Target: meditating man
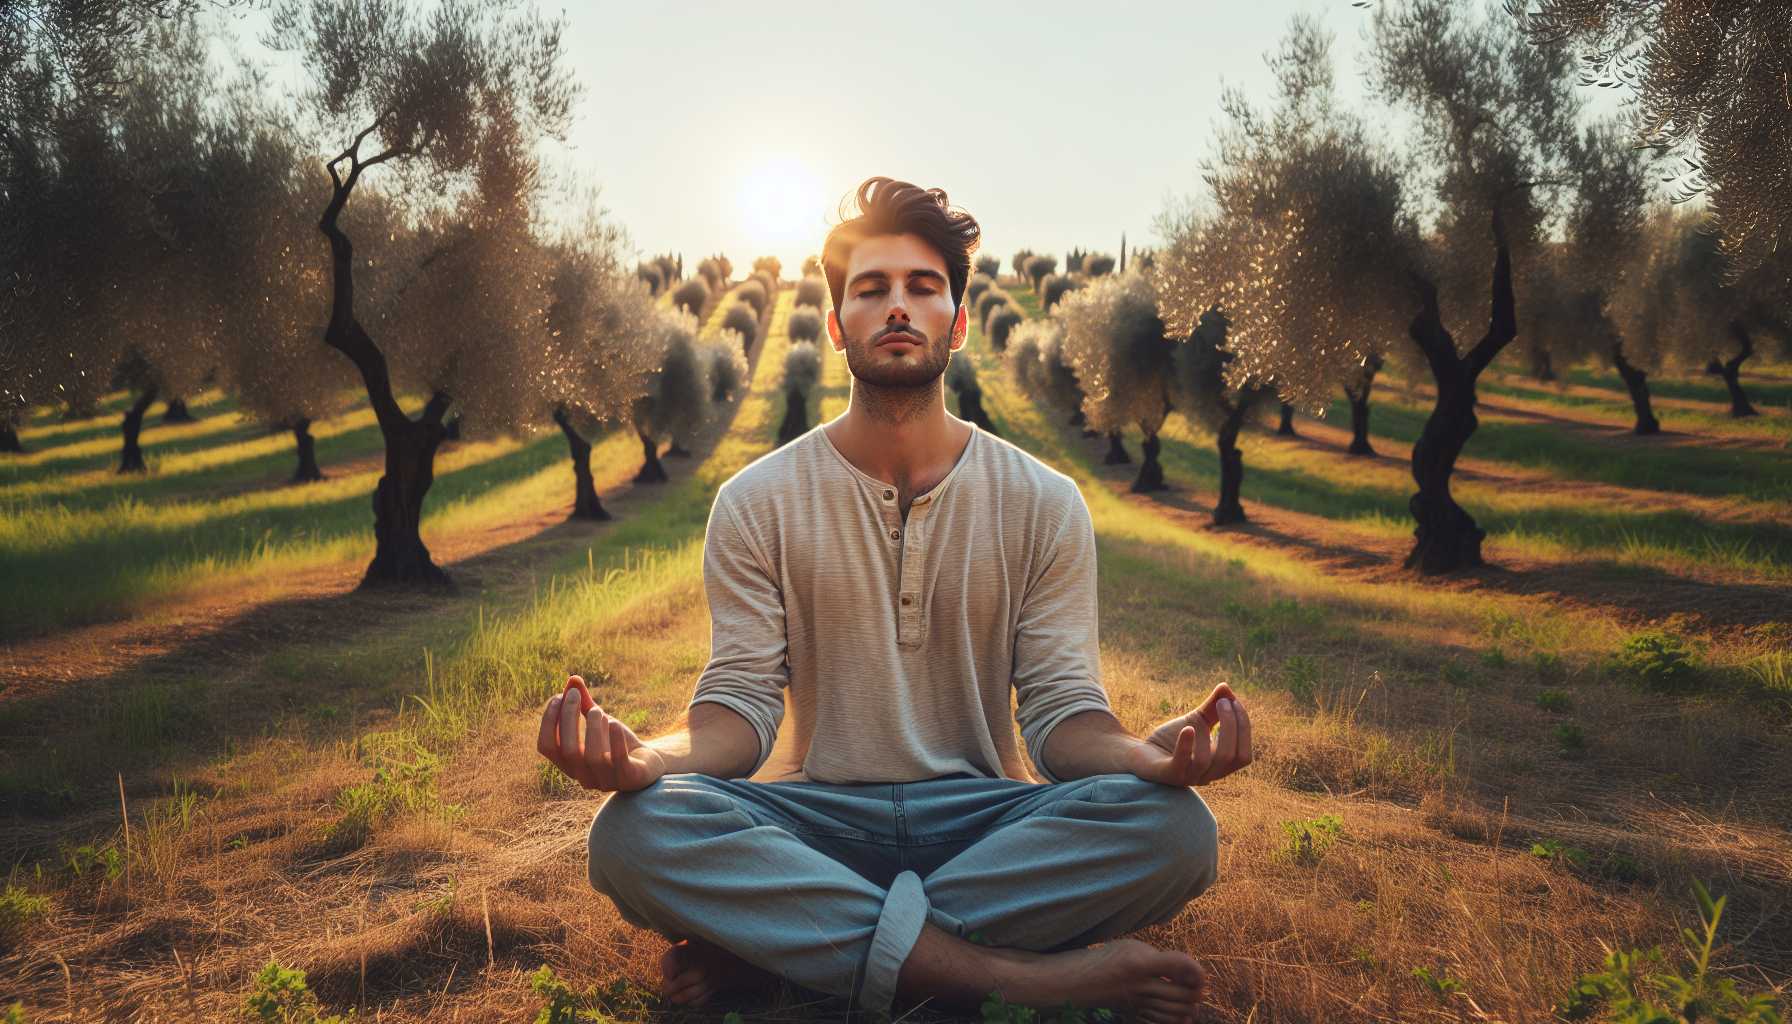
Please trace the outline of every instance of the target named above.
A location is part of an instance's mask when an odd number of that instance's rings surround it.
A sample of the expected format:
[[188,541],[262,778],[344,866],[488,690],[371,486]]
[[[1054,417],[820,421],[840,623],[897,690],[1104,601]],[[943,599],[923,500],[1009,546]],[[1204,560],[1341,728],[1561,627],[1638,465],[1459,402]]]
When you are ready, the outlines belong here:
[[[697,1004],[716,992],[784,979],[886,1014],[897,999],[973,1010],[993,991],[1015,1005],[1125,1008],[1143,1022],[1189,1021],[1205,980],[1192,956],[1118,936],[1169,919],[1217,879],[1217,822],[1196,790],[1251,762],[1250,718],[1223,683],[1197,708],[1134,738],[1111,713],[1098,668],[1096,543],[1088,507],[1071,477],[945,411],[941,374],[966,337],[965,290],[981,229],[941,191],[877,176],[857,189],[858,212],[829,232],[821,259],[833,301],[827,333],[854,377],[848,411],[743,468],[719,488],[708,520],[703,563],[713,651],[695,686],[686,730],[644,742],[573,679],[542,716],[538,750],[586,788],[610,793],[589,830],[589,878],[629,922],[675,940],[661,963],[668,1000]],[[1015,723],[1044,784],[1034,780],[1018,752]]]

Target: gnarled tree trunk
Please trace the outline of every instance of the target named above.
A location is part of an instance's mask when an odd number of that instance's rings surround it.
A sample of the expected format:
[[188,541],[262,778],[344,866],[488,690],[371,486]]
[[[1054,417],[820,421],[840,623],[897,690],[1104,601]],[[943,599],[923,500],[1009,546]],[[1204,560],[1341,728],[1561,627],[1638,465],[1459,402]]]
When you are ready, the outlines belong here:
[[1240,500],[1244,467],[1241,452],[1237,446],[1237,438],[1249,411],[1249,405],[1243,402],[1230,408],[1216,431],[1216,446],[1220,467],[1220,484],[1218,501],[1212,515],[1214,525],[1225,525],[1246,521],[1247,517]]
[[1130,490],[1136,493],[1142,493],[1168,490],[1159,458],[1161,442],[1155,432],[1145,434],[1142,444],[1143,460],[1138,474]]
[[564,408],[557,408],[552,417],[562,431],[567,441],[575,479],[575,502],[570,518],[587,520],[606,521],[613,518],[604,508],[596,491],[590,465],[592,446],[573,425]]
[[1298,436],[1293,424],[1295,410],[1293,406],[1283,401],[1280,405],[1279,417],[1279,424],[1276,431],[1276,435],[1293,437]]
[[1632,401],[1636,419],[1633,432],[1639,435],[1654,435],[1660,433],[1660,425],[1652,411],[1650,394],[1647,384],[1647,373],[1629,363],[1624,355],[1622,340],[1614,343],[1611,352],[1612,363],[1626,386]]
[[[373,502],[375,513],[376,554],[364,577],[363,586],[387,584],[449,583],[446,573],[435,565],[419,534],[423,501],[433,482],[433,460],[444,435],[440,411],[427,411],[420,422],[406,419],[395,434],[386,434],[386,470],[376,487]],[[445,408],[449,400],[440,393],[430,400],[429,406]]]
[[17,432],[16,425],[10,422],[0,421],[0,453],[21,453],[25,451]]
[[[386,469],[374,492],[376,552],[361,582],[362,589],[386,585],[447,585],[450,577],[434,564],[420,536],[421,505],[433,481],[433,459],[447,432],[442,421],[452,399],[443,392],[432,394],[418,420],[404,414],[393,395],[387,359],[354,315],[353,245],[337,221],[362,171],[401,154],[390,149],[367,161],[359,160],[358,149],[365,132],[352,147],[327,165],[334,185],[332,197],[320,219],[319,228],[330,241],[332,264],[332,306],[323,341],[349,358],[360,372],[384,440]],[[337,166],[348,160],[349,173],[342,177]]]
[[316,461],[315,440],[309,430],[311,420],[301,417],[293,422],[291,429],[294,437],[297,456],[297,465],[292,479],[292,483],[305,483],[321,481],[324,477]]
[[1752,417],[1759,415],[1749,401],[1740,383],[1739,374],[1741,364],[1752,356],[1754,349],[1751,336],[1740,320],[1732,320],[1728,326],[1730,332],[1737,340],[1740,347],[1738,353],[1726,362],[1713,357],[1706,368],[1706,373],[1722,377],[1728,390],[1732,405],[1731,414],[1734,418]]
[[1132,460],[1124,446],[1121,432],[1115,431],[1107,434],[1109,442],[1109,448],[1104,458],[1104,464],[1110,465],[1121,464],[1130,464]]
[[162,420],[164,424],[197,422],[195,418],[191,413],[183,399],[179,397],[172,397],[167,400],[165,411]]
[[634,478],[635,483],[653,483],[666,482],[669,478],[660,460],[656,439],[645,432],[637,431],[643,445],[644,461],[643,465]]
[[139,443],[139,438],[143,420],[149,407],[156,399],[158,389],[152,385],[146,389],[125,413],[122,422],[123,445],[120,465],[117,472],[121,474],[146,472],[146,466]]
[[1412,450],[1412,474],[1419,489],[1408,505],[1416,521],[1415,544],[1404,564],[1425,574],[1445,573],[1483,564],[1481,545],[1486,533],[1454,500],[1449,487],[1454,468],[1464,446],[1477,427],[1475,385],[1480,373],[1516,335],[1516,314],[1511,282],[1509,249],[1500,212],[1496,206],[1491,221],[1496,244],[1489,331],[1466,355],[1459,355],[1454,340],[1442,323],[1434,282],[1418,277],[1422,308],[1408,329],[1432,370],[1437,392],[1434,408]]

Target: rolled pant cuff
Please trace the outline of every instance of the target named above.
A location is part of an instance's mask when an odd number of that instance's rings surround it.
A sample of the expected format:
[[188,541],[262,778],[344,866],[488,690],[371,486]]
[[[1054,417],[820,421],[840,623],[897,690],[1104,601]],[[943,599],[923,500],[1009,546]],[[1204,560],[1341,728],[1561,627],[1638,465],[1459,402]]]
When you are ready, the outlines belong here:
[[904,871],[896,876],[889,889],[871,943],[858,1000],[860,1010],[888,1013],[894,1001],[900,968],[908,956],[929,916],[930,908],[919,876],[914,871]]

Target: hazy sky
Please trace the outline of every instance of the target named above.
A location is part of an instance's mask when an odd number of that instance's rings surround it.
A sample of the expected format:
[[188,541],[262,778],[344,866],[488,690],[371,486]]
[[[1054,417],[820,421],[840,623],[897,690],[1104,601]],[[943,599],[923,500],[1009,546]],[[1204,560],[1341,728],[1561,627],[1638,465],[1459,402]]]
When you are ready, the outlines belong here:
[[[1313,14],[1334,33],[1334,65],[1342,98],[1379,128],[1394,132],[1394,123],[1363,99],[1358,53],[1369,13],[1346,0],[957,2],[922,0],[872,6],[790,0],[764,6],[690,0],[681,3],[599,0],[565,5],[571,63],[586,89],[568,146],[552,163],[601,189],[600,200],[640,254],[683,252],[688,273],[699,258],[720,250],[743,272],[757,255],[777,255],[791,277],[804,255],[817,252],[843,198],[868,176],[882,174],[945,190],[984,226],[984,251],[1006,259],[1021,246],[1058,255],[1073,246],[1116,253],[1123,230],[1132,246],[1158,244],[1152,222],[1171,200],[1201,193],[1200,163],[1211,151],[1223,84],[1268,101],[1271,78],[1264,61],[1298,11]],[[236,30],[252,40],[261,19],[250,15]]]
[[573,63],[588,89],[574,143],[576,164],[601,180],[603,202],[642,252],[683,251],[688,262],[719,249],[741,267],[757,255],[777,254],[789,268],[818,249],[843,197],[868,176],[882,174],[945,190],[983,224],[985,250],[1004,258],[1022,246],[1059,254],[1071,246],[1117,252],[1122,230],[1133,244],[1151,244],[1152,221],[1169,196],[1197,191],[1224,81],[1264,94],[1270,79],[1262,59],[1298,10],[1316,14],[1335,30],[1340,83],[1346,98],[1361,95],[1355,55],[1366,13],[1343,0],[1259,0],[1255,2],[931,2],[859,5],[790,0],[763,7],[718,3],[606,3],[568,6]]

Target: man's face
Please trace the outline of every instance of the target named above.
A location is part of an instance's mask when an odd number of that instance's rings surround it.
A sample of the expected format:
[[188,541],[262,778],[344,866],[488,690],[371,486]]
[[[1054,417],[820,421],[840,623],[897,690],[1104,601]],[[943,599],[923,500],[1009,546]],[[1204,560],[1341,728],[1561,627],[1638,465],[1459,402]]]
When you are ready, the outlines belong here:
[[944,371],[951,356],[964,342],[967,320],[963,308],[955,312],[945,265],[941,256],[918,235],[906,234],[869,237],[855,246],[849,259],[840,309],[830,312],[828,327],[834,347],[845,354],[850,372],[862,382],[883,387],[916,388],[933,385]]

